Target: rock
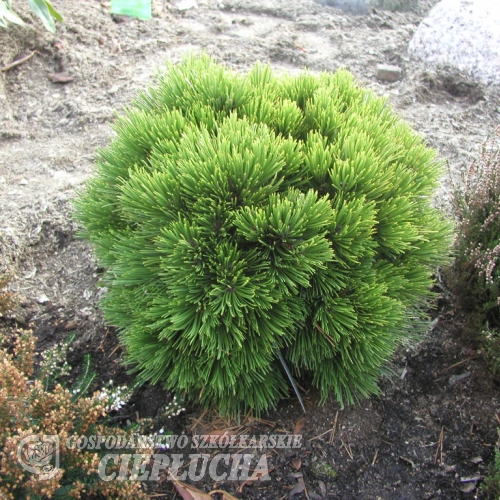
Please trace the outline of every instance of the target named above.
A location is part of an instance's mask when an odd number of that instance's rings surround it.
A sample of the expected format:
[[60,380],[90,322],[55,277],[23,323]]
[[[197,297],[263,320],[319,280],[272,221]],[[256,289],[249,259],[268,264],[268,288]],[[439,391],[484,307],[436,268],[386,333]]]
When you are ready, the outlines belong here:
[[470,482],[460,486],[460,490],[464,493],[471,493],[476,488],[477,484],[477,482]]
[[449,378],[449,385],[454,385],[454,384],[467,378],[472,374],[470,373],[472,372],[468,371],[464,373],[459,375],[454,375]]
[[500,82],[500,19],[500,3],[487,0],[441,0],[430,12],[428,16],[422,21],[410,42],[408,50],[410,55],[416,59],[424,61],[430,66],[450,65],[483,83]]
[[196,0],[180,0],[176,2],[175,1],[174,5],[176,9],[180,11],[184,11],[189,10],[194,8],[198,8],[198,5]]
[[46,294],[45,293],[41,293],[36,299],[36,301],[40,304],[44,304],[50,302],[50,300]]
[[376,78],[381,81],[394,82],[400,80],[402,76],[402,69],[397,66],[382,64],[377,65]]
[[92,314],[92,309],[89,307],[85,307],[80,310],[79,311],[80,316],[87,318],[91,316]]

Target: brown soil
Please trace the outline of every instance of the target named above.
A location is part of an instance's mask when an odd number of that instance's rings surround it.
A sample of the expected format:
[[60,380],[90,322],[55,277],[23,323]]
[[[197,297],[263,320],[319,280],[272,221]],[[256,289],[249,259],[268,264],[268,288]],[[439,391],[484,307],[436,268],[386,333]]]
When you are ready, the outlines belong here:
[[[105,327],[98,304],[100,289],[96,287],[99,271],[88,244],[75,238],[76,225],[71,221],[71,198],[92,171],[95,150],[109,141],[114,113],[130,101],[136,91],[151,82],[166,59],[178,60],[187,51],[204,51],[238,71],[245,71],[258,60],[270,63],[275,69],[294,72],[306,66],[313,71],[334,70],[344,65],[364,84],[379,94],[387,95],[395,109],[438,150],[456,180],[477,155],[481,144],[500,119],[500,88],[480,86],[450,69],[429,70],[407,58],[406,47],[418,24],[435,1],[421,0],[408,12],[375,11],[365,16],[355,16],[306,0],[199,0],[198,7],[183,12],[163,0],[153,1],[154,19],[139,21],[109,15],[109,2],[53,0],[64,19],[55,36],[45,33],[17,1],[29,27],[0,30],[0,67],[37,50],[29,61],[0,75],[0,197],[0,270],[14,273],[13,287],[21,301],[13,316],[2,321],[34,324],[40,352],[74,331],[79,335],[71,359],[76,374],[85,352],[91,352],[101,385],[111,378],[119,383],[131,380],[120,363],[122,352],[113,329]],[[433,327],[419,345],[399,352],[393,363],[394,377],[381,380],[381,395],[343,410],[335,403],[318,406],[315,392],[306,393],[307,413],[304,417],[296,400],[289,399],[264,418],[279,428],[291,431],[299,418],[304,421],[304,447],[294,456],[284,451],[270,455],[271,481],[245,486],[229,482],[216,485],[242,499],[278,499],[294,492],[301,472],[306,489],[293,498],[382,499],[481,498],[477,482],[463,479],[485,475],[496,441],[496,415],[500,410],[499,390],[480,357],[464,336],[465,317],[450,302],[442,301]],[[140,417],[152,416],[171,397],[156,387],[142,388],[122,414],[139,412]],[[377,63],[395,63],[403,68],[403,80],[390,84],[378,82],[374,75]],[[197,408],[188,408],[186,413],[170,422],[170,430],[190,432],[193,420],[201,415]],[[171,482],[148,484],[148,491],[176,499]],[[449,182],[445,179],[435,202],[445,206],[450,196]],[[335,479],[317,471],[316,463],[331,465],[338,474]],[[54,83],[52,74],[74,77],[69,83]],[[255,433],[270,432],[271,427],[256,423]],[[215,486],[207,481],[196,484],[207,491]],[[310,441],[335,425],[335,432]],[[454,376],[467,374],[458,381]]]

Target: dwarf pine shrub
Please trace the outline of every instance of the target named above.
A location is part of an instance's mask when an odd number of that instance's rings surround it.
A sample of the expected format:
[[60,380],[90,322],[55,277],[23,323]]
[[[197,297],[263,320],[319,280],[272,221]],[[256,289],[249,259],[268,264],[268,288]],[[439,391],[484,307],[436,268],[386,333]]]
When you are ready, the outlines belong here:
[[441,172],[434,154],[410,128],[395,116],[386,101],[357,86],[348,71],[276,77],[269,68],[258,64],[246,75],[235,74],[204,55],[170,66],[157,85],[141,93],[115,124],[116,135],[109,146],[99,152],[97,172],[77,201],[77,216],[105,271],[101,284],[108,289],[102,304],[108,322],[118,327],[131,365],[143,379],[189,395],[207,407],[216,407],[224,414],[251,408],[258,412],[275,404],[289,389],[276,352],[280,351],[295,375],[309,373],[324,400],[332,392],[342,404],[377,392],[377,380],[384,365],[406,335],[419,307],[430,298],[430,271],[441,262],[448,246],[448,225],[429,202]]

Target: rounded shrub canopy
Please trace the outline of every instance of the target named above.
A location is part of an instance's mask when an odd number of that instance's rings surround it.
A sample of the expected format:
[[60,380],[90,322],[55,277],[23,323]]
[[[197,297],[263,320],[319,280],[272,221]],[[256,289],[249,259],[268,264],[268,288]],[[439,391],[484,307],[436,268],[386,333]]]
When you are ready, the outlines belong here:
[[309,373],[323,400],[333,393],[342,405],[377,392],[377,380],[389,358],[418,321],[418,310],[430,297],[431,269],[443,261],[449,242],[449,226],[429,202],[441,172],[434,153],[410,128],[396,117],[386,101],[357,86],[348,72],[275,76],[269,67],[257,64],[246,76],[234,73],[205,56],[186,58],[180,65],[171,65],[155,86],[143,92],[115,123],[116,137],[99,154],[97,172],[76,202],[76,214],[105,271],[102,283],[107,289],[102,305],[108,323],[118,328],[131,366],[142,379],[185,394],[207,407],[217,407],[221,413],[235,414],[250,408],[257,412],[267,409],[288,393],[289,384],[278,357],[280,351],[295,376]]

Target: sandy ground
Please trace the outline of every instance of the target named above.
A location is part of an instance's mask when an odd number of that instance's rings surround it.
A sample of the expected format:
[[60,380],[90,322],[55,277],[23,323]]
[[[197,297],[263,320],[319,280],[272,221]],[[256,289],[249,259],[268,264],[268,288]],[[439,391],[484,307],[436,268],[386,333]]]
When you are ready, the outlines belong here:
[[[40,350],[77,328],[80,348],[90,348],[105,332],[98,305],[97,270],[89,245],[75,238],[76,225],[71,221],[71,198],[92,172],[95,149],[109,142],[115,110],[121,110],[139,89],[152,82],[167,58],[178,62],[183,53],[205,51],[238,72],[247,70],[257,61],[269,62],[276,70],[294,72],[306,67],[315,72],[347,67],[362,84],[387,97],[392,105],[439,153],[456,181],[478,154],[481,144],[500,122],[500,88],[476,83],[450,68],[431,70],[407,57],[407,46],[418,25],[436,1],[421,0],[408,12],[391,12],[377,9],[364,16],[356,16],[306,0],[199,0],[198,7],[184,11],[162,0],[153,1],[154,17],[148,22],[109,15],[109,2],[94,0],[53,0],[64,19],[55,36],[43,32],[37,21],[29,21],[29,11],[20,11],[30,26],[0,31],[0,67],[36,51],[29,61],[0,75],[0,270],[13,273],[12,288],[19,293],[20,307],[15,313],[16,321],[36,324]],[[422,422],[429,434],[418,434],[421,447],[436,440],[442,426],[455,425],[457,433],[481,422],[483,433],[469,446],[472,454],[487,442],[485,461],[491,458],[495,434],[493,414],[499,407],[496,385],[489,382],[481,385],[483,367],[474,365],[478,376],[468,378],[458,393],[438,376],[427,380],[422,372],[438,373],[443,366],[465,358],[468,351],[448,333],[460,326],[454,323],[436,329],[444,337],[432,337],[411,355],[402,353],[395,362],[400,372],[412,365],[413,374],[384,386],[385,399],[369,401],[364,409],[378,415],[368,423],[360,410],[346,410],[341,415],[347,440],[350,418],[361,430],[350,438],[356,456],[353,460],[339,445],[326,453],[345,474],[344,480],[328,485],[329,498],[459,498],[462,473],[484,473],[486,468],[471,470],[467,451],[447,473],[434,459],[435,447],[429,448],[428,456],[416,454],[411,465],[399,459],[412,442],[404,432]],[[311,432],[328,429],[338,408],[333,405],[312,413],[309,423]],[[382,83],[374,77],[379,63],[400,65],[404,73],[400,82]],[[444,179],[435,202],[445,207],[450,197],[450,179]],[[295,406],[273,416],[277,419],[294,418]],[[403,448],[384,450],[381,436]],[[356,461],[357,446],[370,448],[361,453],[365,466]],[[280,498],[270,492],[241,498]],[[375,470],[363,468],[371,463],[376,449],[378,458]],[[312,475],[310,490],[323,491]],[[119,370],[118,355],[111,371]],[[62,77],[70,82],[53,82]]]

